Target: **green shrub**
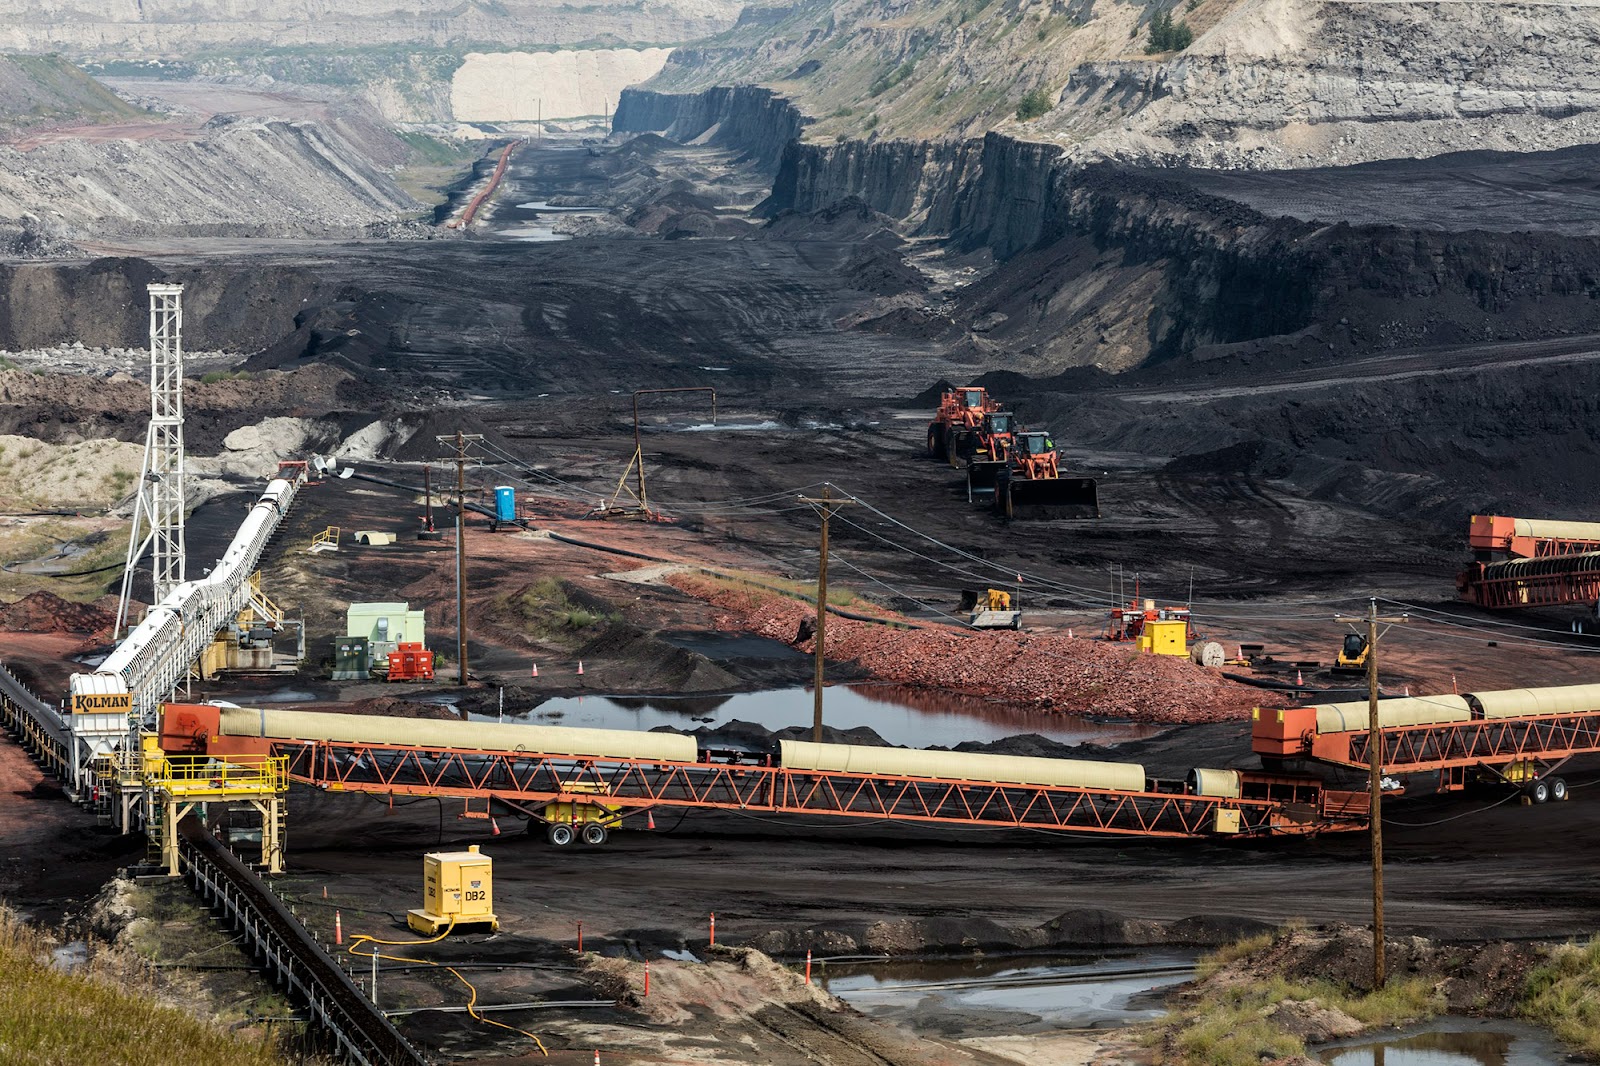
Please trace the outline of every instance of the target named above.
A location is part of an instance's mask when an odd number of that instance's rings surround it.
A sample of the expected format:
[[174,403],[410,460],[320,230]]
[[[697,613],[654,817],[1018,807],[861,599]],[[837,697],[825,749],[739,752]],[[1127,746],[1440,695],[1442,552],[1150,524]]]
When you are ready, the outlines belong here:
[[1016,116],[1019,121],[1029,121],[1047,113],[1053,109],[1054,102],[1050,94],[1041,88],[1036,88],[1025,95],[1020,102],[1016,110]]
[[915,68],[915,60],[908,60],[873,82],[869,90],[869,95],[874,96],[881,95],[910,77]]
[[1184,22],[1174,23],[1170,12],[1162,11],[1153,16],[1150,23],[1149,40],[1145,47],[1145,53],[1150,54],[1184,50],[1193,42],[1194,36],[1192,29]]

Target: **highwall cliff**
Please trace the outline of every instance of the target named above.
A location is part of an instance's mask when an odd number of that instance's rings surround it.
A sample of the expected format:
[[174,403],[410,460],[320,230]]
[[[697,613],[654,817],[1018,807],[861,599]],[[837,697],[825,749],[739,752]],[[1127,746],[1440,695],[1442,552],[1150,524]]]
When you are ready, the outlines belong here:
[[989,277],[963,291],[953,327],[970,333],[973,347],[1003,349],[1020,365],[1039,370],[1092,362],[1115,370],[1189,355],[1200,349],[1287,337],[1295,351],[1344,352],[1600,330],[1600,241],[1554,233],[1500,233],[1312,222],[1260,213],[1240,202],[1203,192],[1177,174],[1105,164],[1074,164],[1058,146],[993,133],[970,141],[801,141],[802,118],[786,102],[764,89],[727,89],[695,94],[630,93],[618,115],[618,130],[658,132],[676,141],[700,138],[743,149],[774,167],[773,189],[761,212],[814,212],[848,197],[858,198],[916,235],[945,237],[960,251],[989,251],[999,265]]

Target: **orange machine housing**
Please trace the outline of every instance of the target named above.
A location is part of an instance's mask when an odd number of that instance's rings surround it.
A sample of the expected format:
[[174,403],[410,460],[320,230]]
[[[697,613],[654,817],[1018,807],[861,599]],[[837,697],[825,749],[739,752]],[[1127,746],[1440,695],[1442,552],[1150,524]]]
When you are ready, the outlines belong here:
[[1296,758],[1310,755],[1314,742],[1318,739],[1316,707],[1277,709],[1257,707],[1252,712],[1252,748],[1258,755],[1276,758]]
[[1518,518],[1489,515],[1472,515],[1469,529],[1469,548],[1475,553],[1487,553],[1514,558],[1538,558],[1556,555],[1567,555],[1600,550],[1600,540],[1577,537],[1562,537],[1518,535],[1516,529]]
[[387,680],[392,681],[432,680],[434,676],[434,652],[425,649],[420,642],[402,642],[397,645],[397,650],[388,656],[388,669]]

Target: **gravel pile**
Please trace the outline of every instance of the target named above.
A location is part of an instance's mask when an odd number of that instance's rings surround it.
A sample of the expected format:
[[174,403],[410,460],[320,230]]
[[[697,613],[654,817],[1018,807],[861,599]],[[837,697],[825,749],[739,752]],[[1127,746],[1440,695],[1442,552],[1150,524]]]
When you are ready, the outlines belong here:
[[[1233,683],[1185,659],[1136,653],[1128,646],[1062,636],[1004,632],[978,633],[942,628],[909,631],[831,616],[828,622],[826,657],[855,663],[879,679],[984,697],[1021,705],[1032,704],[1046,711],[1096,715],[1162,723],[1199,723],[1247,719],[1252,708],[1272,699],[1259,691]],[[753,632],[814,652],[809,624],[815,609],[791,599],[754,591],[732,590],[685,572],[666,578],[672,584],[720,609],[714,623],[721,629]],[[806,639],[797,640],[804,624]]]

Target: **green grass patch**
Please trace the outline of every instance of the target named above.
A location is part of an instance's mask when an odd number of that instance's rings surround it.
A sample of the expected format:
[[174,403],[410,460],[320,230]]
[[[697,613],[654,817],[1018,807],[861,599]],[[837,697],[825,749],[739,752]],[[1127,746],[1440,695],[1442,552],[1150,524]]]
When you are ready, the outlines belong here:
[[1570,944],[1554,949],[1547,964],[1534,969],[1528,976],[1520,1011],[1525,1018],[1550,1029],[1562,1040],[1577,1047],[1590,1057],[1600,1056],[1600,938],[1593,938],[1586,945]]
[[621,622],[621,613],[602,609],[597,603],[577,601],[563,582],[555,578],[543,578],[507,598],[506,604],[510,611],[522,621],[526,629],[537,638],[560,642],[600,624]]
[[117,1064],[121,1066],[209,1066],[224,1062],[234,1066],[278,1066],[287,1061],[270,1046],[239,1036],[158,1002],[156,986],[148,970],[115,953],[96,949],[83,969],[68,973],[49,964],[51,943],[8,910],[0,909],[0,1044],[6,1062]]
[[1204,984],[1224,968],[1268,948],[1280,934],[1270,933],[1242,939],[1200,959],[1197,969],[1202,995],[1147,1031],[1144,1041],[1155,1050],[1155,1062],[1169,1066],[1203,1063],[1207,1066],[1257,1066],[1261,1061],[1305,1053],[1303,1040],[1275,1024],[1268,1011],[1280,1003],[1315,1001],[1322,1009],[1342,1012],[1369,1027],[1388,1027],[1425,1019],[1444,1011],[1447,1004],[1426,978],[1394,979],[1378,992],[1362,992],[1344,984],[1320,979],[1293,979],[1276,975],[1251,980],[1215,981],[1209,989]]

